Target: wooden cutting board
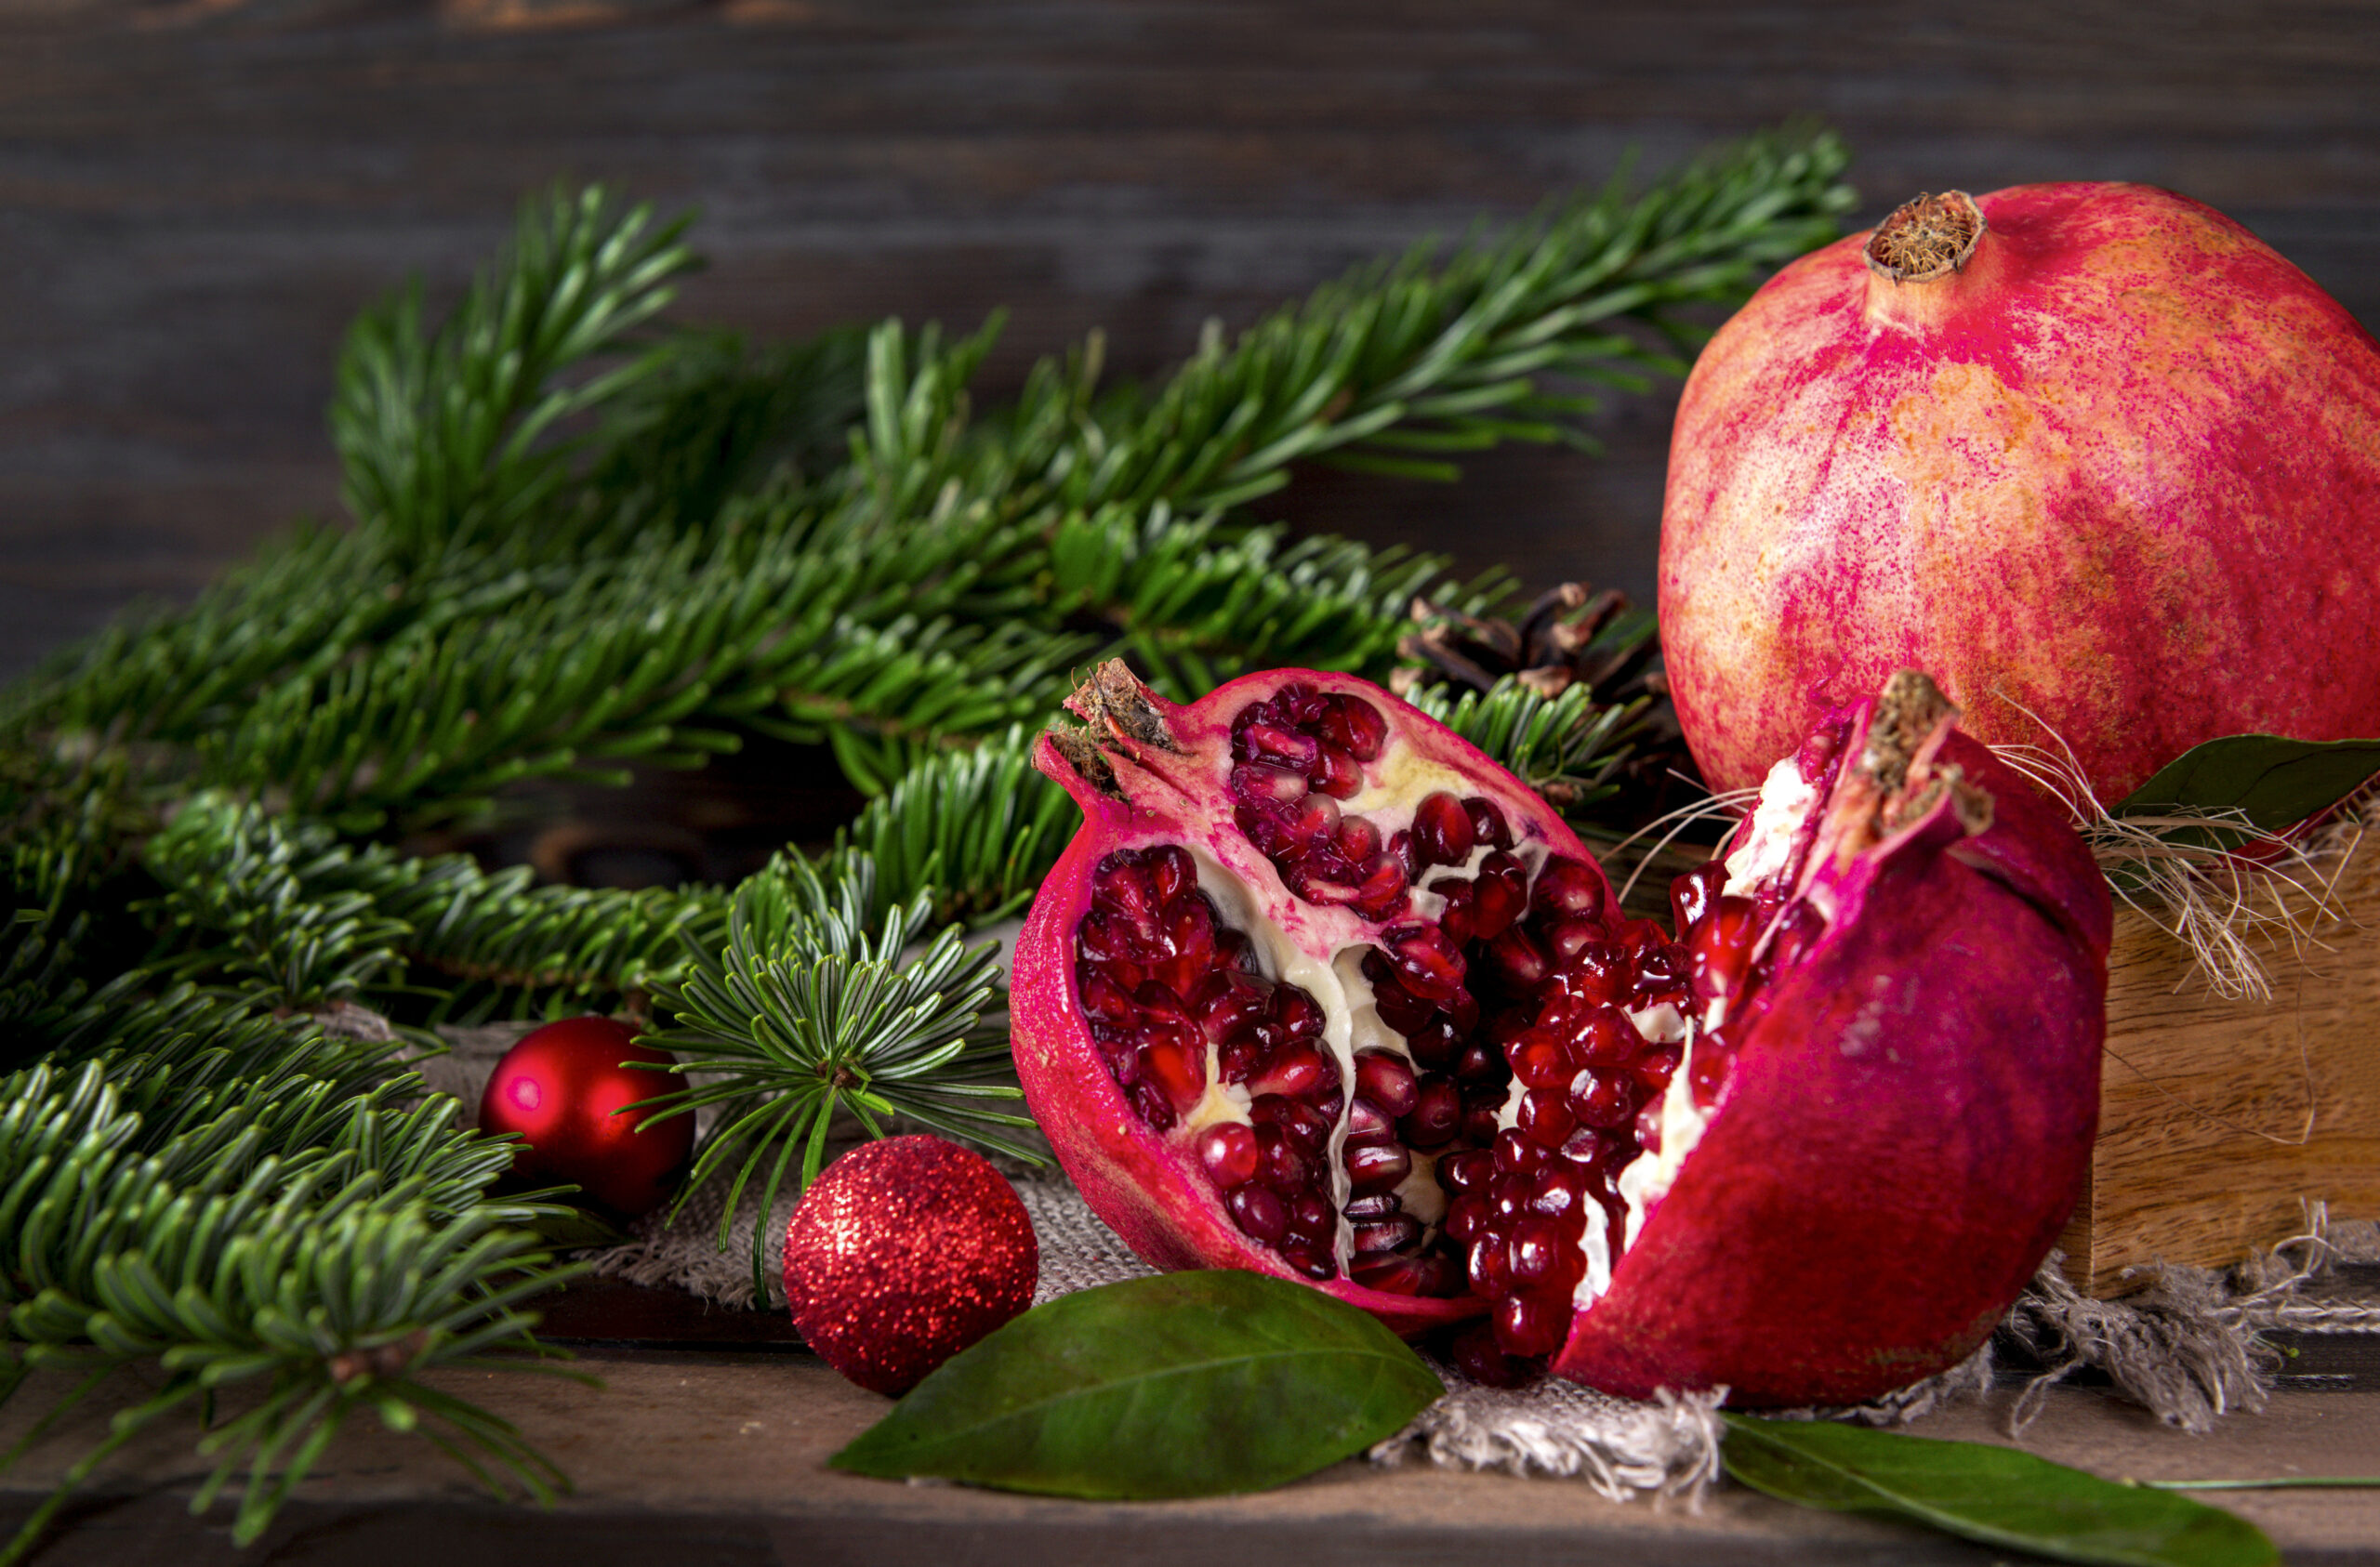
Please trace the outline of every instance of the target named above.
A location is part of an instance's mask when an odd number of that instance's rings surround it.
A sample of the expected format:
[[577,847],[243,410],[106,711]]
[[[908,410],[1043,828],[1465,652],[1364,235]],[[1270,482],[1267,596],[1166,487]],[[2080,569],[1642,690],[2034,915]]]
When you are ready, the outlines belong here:
[[2309,941],[2294,945],[2281,931],[2254,942],[2272,983],[2270,1000],[2228,1000],[2215,994],[2182,944],[2142,915],[2119,903],[2110,979],[2100,1128],[2089,1182],[2061,1241],[2069,1279],[2092,1295],[2117,1295],[2149,1282],[2137,1269],[2157,1262],[2222,1267],[2306,1231],[2310,1203],[2327,1203],[2331,1218],[2380,1218],[2380,832],[2352,854],[2320,866],[2335,875],[2335,915],[2312,923]]

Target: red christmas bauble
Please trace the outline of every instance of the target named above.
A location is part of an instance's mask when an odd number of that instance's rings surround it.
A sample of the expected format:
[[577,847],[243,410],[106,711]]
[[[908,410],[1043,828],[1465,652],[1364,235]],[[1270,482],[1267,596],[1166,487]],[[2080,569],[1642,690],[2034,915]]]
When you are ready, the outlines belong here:
[[982,1156],[938,1138],[915,1134],[865,1144],[841,1156],[810,1186],[788,1224],[785,1255],[785,1283],[793,1319],[807,1344],[849,1380],[896,1398],[945,1361],[1030,1307],[1038,1274],[1038,1244],[1024,1205],[1007,1180]]
[[676,1087],[676,1078],[623,1065],[627,1060],[675,1064],[669,1052],[637,1043],[634,1030],[609,1018],[588,1016],[549,1023],[522,1037],[499,1061],[482,1096],[478,1123],[484,1132],[521,1134],[526,1144],[516,1157],[513,1174],[522,1179],[576,1184],[588,1197],[625,1217],[651,1212],[668,1199],[688,1161],[695,1133],[692,1115],[681,1115],[646,1126],[652,1112],[622,1113],[624,1107]]

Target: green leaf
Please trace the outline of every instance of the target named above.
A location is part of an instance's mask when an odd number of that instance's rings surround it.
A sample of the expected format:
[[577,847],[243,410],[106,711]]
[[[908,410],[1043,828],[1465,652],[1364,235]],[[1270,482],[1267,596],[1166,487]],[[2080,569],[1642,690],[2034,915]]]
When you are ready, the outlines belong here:
[[2272,832],[2295,824],[2340,801],[2380,771],[2380,739],[2354,739],[2320,743],[2267,734],[2237,734],[2201,744],[2158,771],[2152,778],[2114,808],[2115,816],[2150,814],[2178,807],[2207,812],[2238,810],[2256,826]]
[[2245,1521],[2167,1491],[2119,1484],[2007,1447],[1915,1437],[1837,1423],[1769,1421],[1730,1415],[1725,1457],[1731,1476],[1768,1495],[1800,1505],[1905,1519],[1987,1545],[2027,1551],[2066,1561],[2140,1567],[2265,1567],[2281,1560],[2272,1541]]
[[934,1476],[1004,1489],[1094,1498],[1174,1497],[1246,1492],[1276,1486],[1352,1455],[1395,1433],[1444,1391],[1437,1378],[1412,1350],[1368,1315],[1310,1288],[1243,1271],[1215,1270],[1135,1279],[1064,1297],[1014,1320],[931,1374],[882,1420],[829,1460],[837,1468],[883,1478]]

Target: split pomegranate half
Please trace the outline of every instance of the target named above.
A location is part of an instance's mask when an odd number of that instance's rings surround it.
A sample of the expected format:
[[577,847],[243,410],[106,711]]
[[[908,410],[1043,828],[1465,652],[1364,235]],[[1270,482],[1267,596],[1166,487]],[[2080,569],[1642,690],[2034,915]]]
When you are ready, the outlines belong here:
[[1012,1007],[1018,1070],[1036,1115],[1092,1208],[1158,1267],[1238,1266],[1313,1282],[1408,1333],[1485,1315],[1455,1341],[1457,1359],[1485,1380],[1516,1380],[1541,1366],[1623,1393],[1727,1385],[1752,1403],[1864,1399],[1952,1363],[1979,1341],[2046,1249],[2079,1190],[2095,1115],[2109,909],[2095,867],[2065,823],[1952,725],[1953,712],[1923,677],[1899,677],[1880,701],[1835,717],[1778,770],[1726,853],[1673,885],[1673,926],[1622,915],[1597,864],[1554,811],[1463,740],[1366,681],[1295,669],[1249,677],[1177,707],[1111,662],[1069,702],[1087,726],[1045,736],[1037,760],[1082,804],[1086,823],[1043,887],[1019,942]]

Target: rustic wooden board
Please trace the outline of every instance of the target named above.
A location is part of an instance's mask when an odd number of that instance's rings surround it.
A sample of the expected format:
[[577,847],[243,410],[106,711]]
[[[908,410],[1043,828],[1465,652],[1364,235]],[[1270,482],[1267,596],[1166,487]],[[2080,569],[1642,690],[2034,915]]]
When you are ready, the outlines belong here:
[[2322,921],[2301,951],[2277,934],[2256,942],[2272,980],[2272,999],[2228,1001],[2212,994],[2183,946],[2140,914],[2120,906],[2110,982],[2100,1129],[2089,1185],[2062,1240],[2069,1277],[2092,1294],[2117,1294],[2148,1282],[2135,1269],[2156,1262],[2221,1267],[2305,1231],[2309,1203],[2327,1202],[2332,1218],[2380,1218],[2380,844],[2366,843],[2337,876],[2338,916]]

